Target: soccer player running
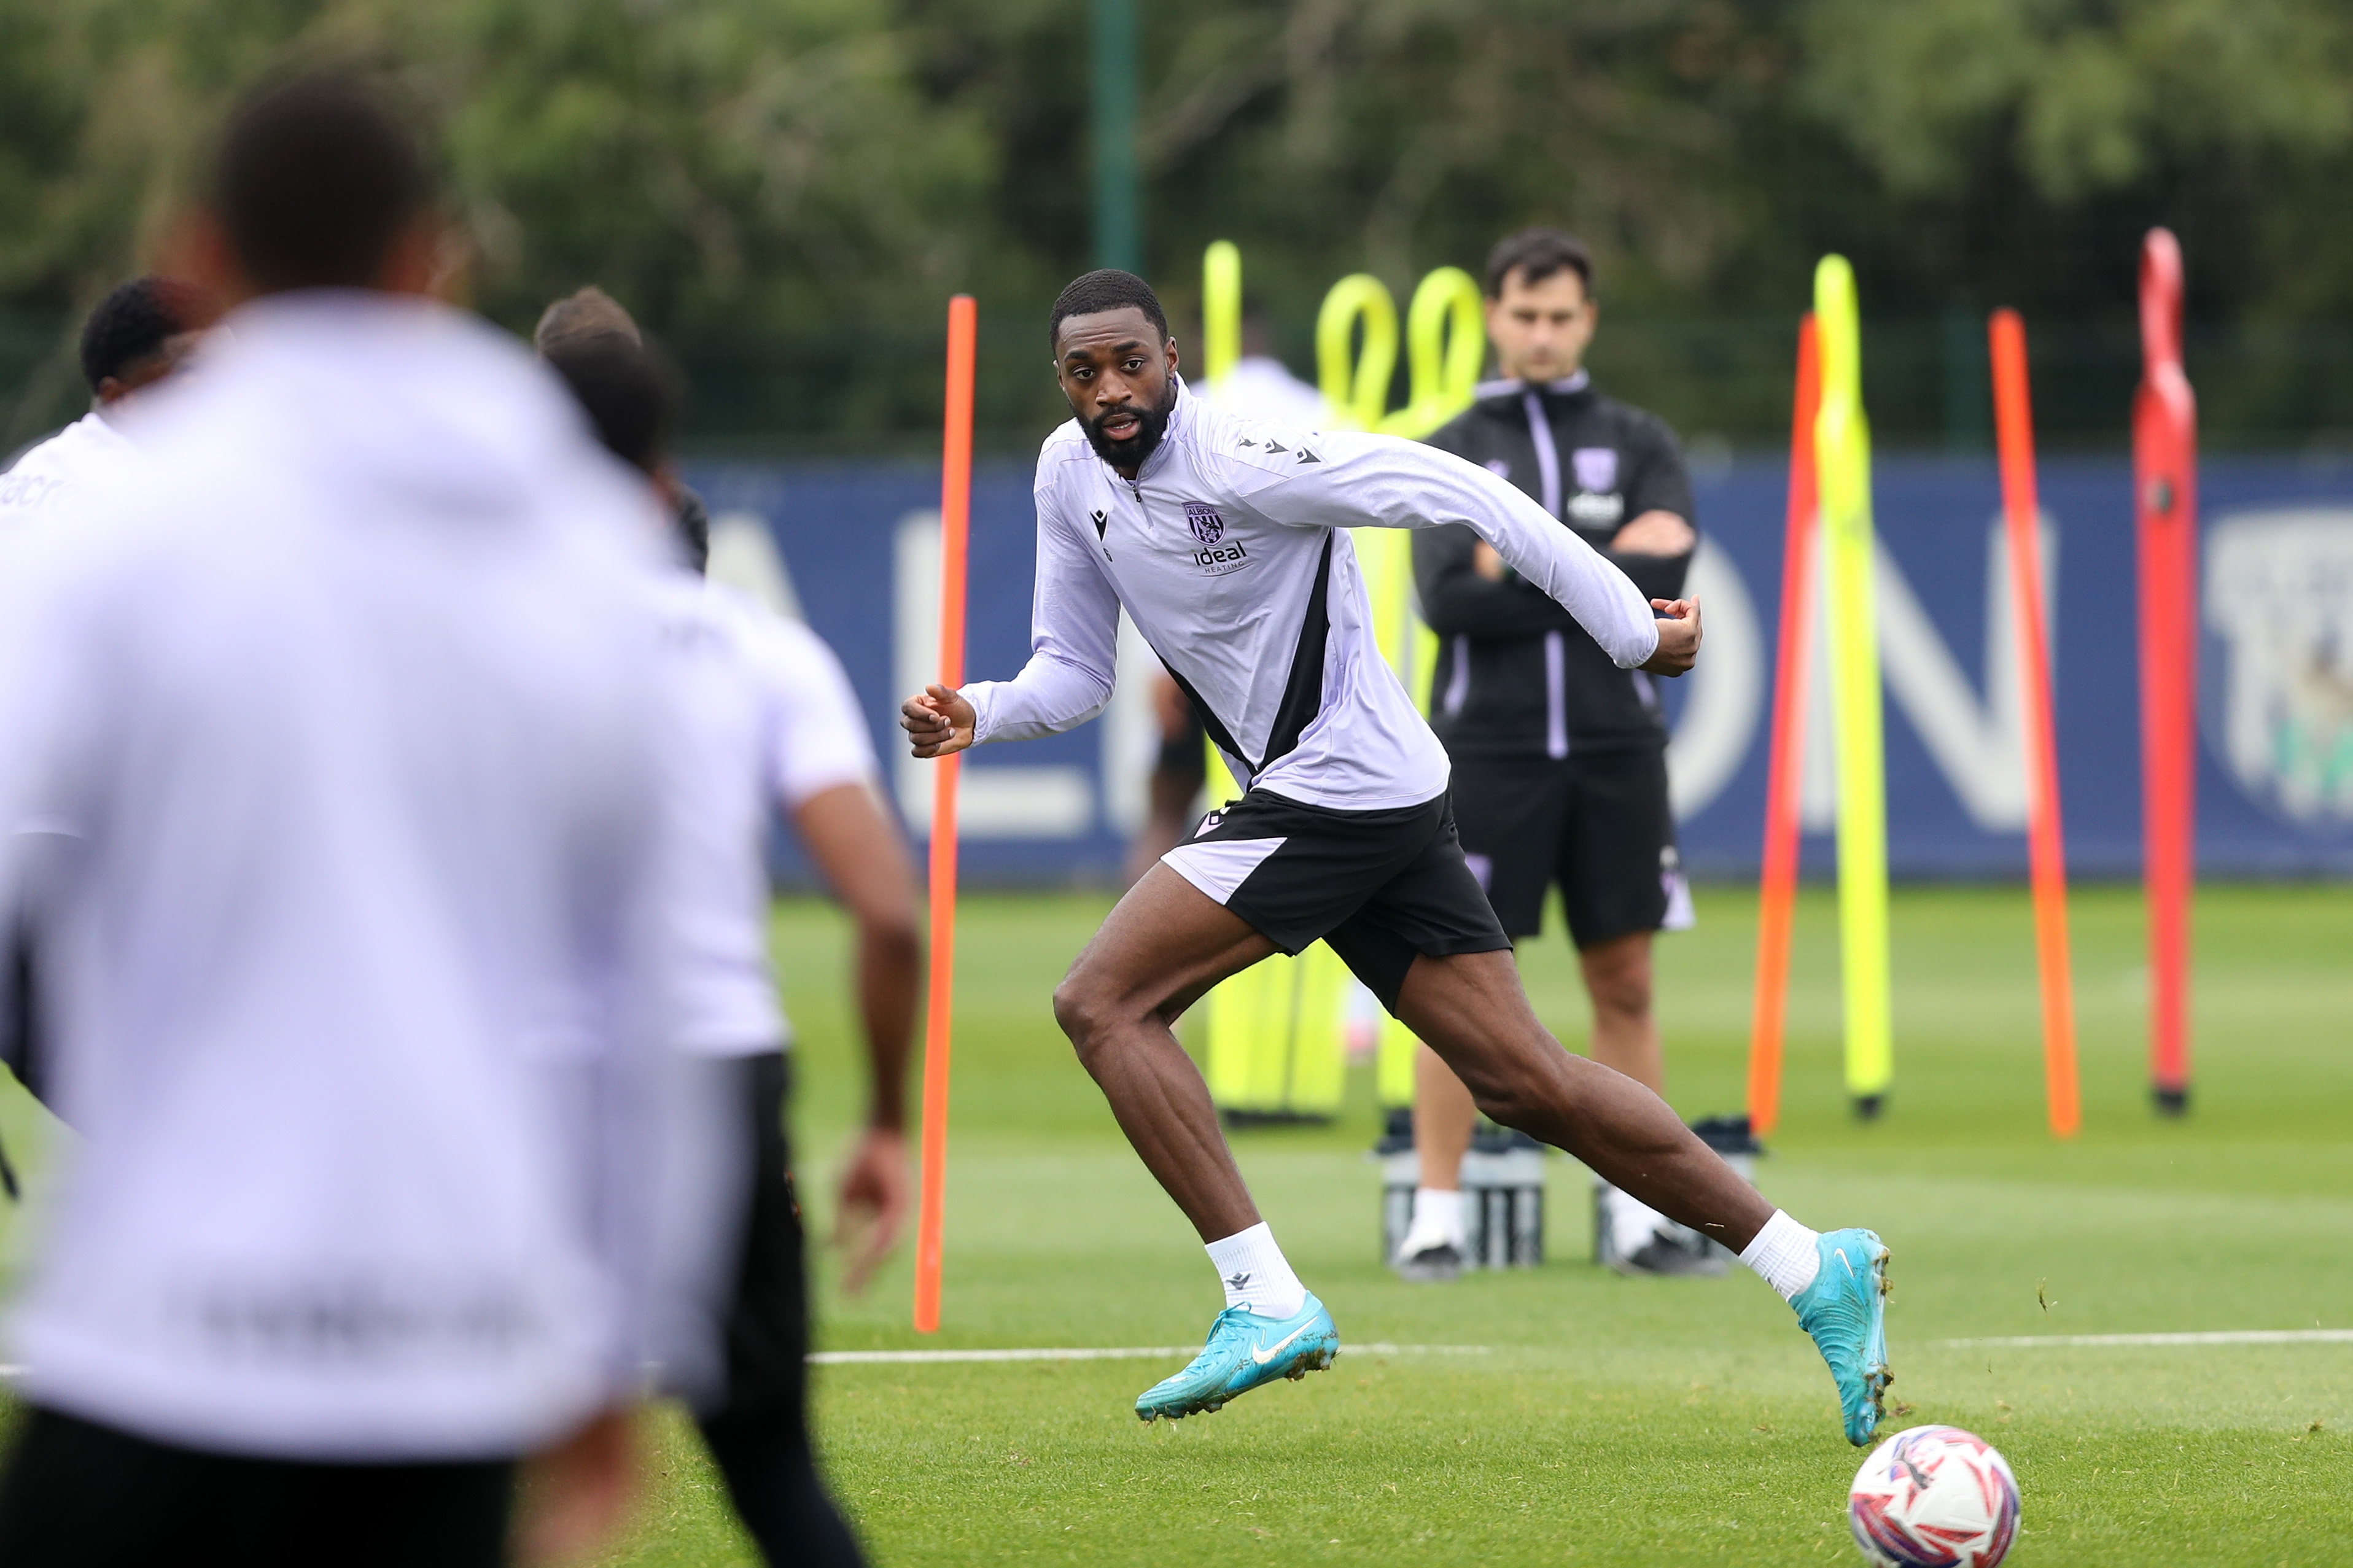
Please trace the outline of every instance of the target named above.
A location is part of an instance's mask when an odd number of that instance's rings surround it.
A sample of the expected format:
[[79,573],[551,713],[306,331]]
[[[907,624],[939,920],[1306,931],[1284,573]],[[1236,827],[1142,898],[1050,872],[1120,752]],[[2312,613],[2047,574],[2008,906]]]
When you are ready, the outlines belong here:
[[713,1076],[753,1152],[726,1329],[723,1394],[701,1412],[699,1425],[744,1526],[769,1563],[850,1568],[863,1559],[818,1473],[807,1423],[807,1315],[803,1234],[786,1132],[789,1030],[773,993],[765,954],[768,893],[760,849],[772,812],[785,811],[859,928],[857,972],[870,1062],[871,1121],[842,1179],[843,1240],[859,1231],[847,1283],[854,1290],[895,1239],[909,1205],[902,1090],[921,976],[912,858],[876,792],[874,751],[849,683],[831,650],[806,626],[776,616],[733,589],[698,578],[702,563],[667,457],[677,389],[625,311],[600,290],[584,290],[549,308],[536,335],[543,355],[579,398],[608,448],[651,480],[676,525],[678,553],[693,570],[671,573],[664,595],[677,645],[691,661],[693,690],[684,694],[712,806],[692,837],[705,869],[680,919],[700,983],[679,1045]]
[[[1690,923],[1669,802],[1665,730],[1651,676],[1620,667],[1580,624],[1465,526],[1421,531],[1411,542],[1422,614],[1441,641],[1430,692],[1431,724],[1453,763],[1451,787],[1465,852],[1508,936],[1539,935],[1547,889],[1556,881],[1593,1013],[1590,1056],[1662,1096],[1664,1069],[1651,1000],[1651,933]],[[1695,542],[1691,489],[1672,433],[1656,417],[1600,395],[1581,363],[1597,321],[1590,257],[1581,241],[1553,228],[1528,228],[1496,244],[1485,268],[1486,323],[1502,379],[1480,385],[1474,404],[1429,440],[1509,480],[1657,599],[1680,596]],[[1433,1051],[1418,1052],[1413,1128],[1421,1173],[1410,1226],[1394,1263],[1408,1279],[1452,1279],[1465,1254],[1460,1172],[1477,1116],[1470,1092]],[[1622,1189],[1604,1184],[1597,1204],[1597,1258],[1625,1273],[1682,1274],[1713,1269],[1721,1253]]]
[[1462,856],[1447,797],[1447,755],[1379,654],[1347,528],[1466,525],[1579,621],[1618,665],[1672,676],[1691,668],[1701,638],[1697,603],[1645,600],[1624,574],[1506,481],[1437,448],[1376,435],[1316,431],[1223,415],[1186,391],[1160,301],[1139,278],[1099,269],[1069,284],[1049,316],[1054,368],[1074,418],[1046,439],[1036,473],[1037,557],[1031,659],[1012,680],[928,689],[903,702],[901,719],[920,758],[1064,731],[1101,712],[1113,692],[1118,615],[1124,609],[1195,702],[1244,792],[1128,890],[1055,991],[1054,1012],[1135,1150],[1201,1237],[1227,1298],[1199,1356],[1136,1401],[1143,1420],[1210,1411],[1264,1383],[1329,1366],[1340,1345],[1333,1318],[1300,1281],[1259,1214],[1227,1147],[1205,1084],[1171,1027],[1211,985],[1270,955],[1324,940],[1389,1009],[1451,1065],[1488,1115],[1566,1151],[1673,1218],[1725,1242],[1789,1300],[1833,1372],[1850,1440],[1869,1438],[1887,1380],[1883,1328],[1885,1247],[1865,1229],[1819,1235],[1769,1206],[1641,1084],[1562,1048],[1530,1011],[1504,933]]

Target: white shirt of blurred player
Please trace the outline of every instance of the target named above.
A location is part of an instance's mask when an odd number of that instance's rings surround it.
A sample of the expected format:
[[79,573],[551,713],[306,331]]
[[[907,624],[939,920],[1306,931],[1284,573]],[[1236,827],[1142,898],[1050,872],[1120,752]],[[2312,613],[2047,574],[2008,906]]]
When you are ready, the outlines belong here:
[[790,1035],[772,983],[767,942],[769,892],[763,850],[769,823],[834,786],[869,784],[878,773],[872,742],[846,675],[832,650],[804,625],[781,618],[733,587],[679,574],[664,587],[673,639],[687,654],[685,706],[700,808],[689,826],[688,884],[675,900],[672,921],[686,951],[689,987],[678,1045],[691,1056],[729,1057],[758,1054],[788,1044]]
[[29,449],[0,479],[0,536],[29,523],[41,523],[64,515],[73,505],[92,503],[139,478],[148,466],[141,451],[103,413],[94,410]]
[[1191,387],[1195,394],[1220,409],[1241,417],[1319,430],[1332,423],[1329,409],[1319,391],[1293,374],[1280,361],[1269,355],[1247,355],[1238,360],[1227,375],[1215,384]]
[[[0,820],[49,812],[79,839],[41,924],[58,1107],[75,1137],[8,1324],[25,1398],[161,1441],[267,1457],[361,1460],[498,1457],[536,1448],[641,1384],[653,1258],[637,1175],[661,1151],[653,1093],[680,981],[656,917],[676,792],[664,777],[676,711],[652,584],[661,521],[644,484],[601,452],[561,384],[504,334],[439,307],[381,295],[324,291],[262,300],[238,311],[237,341],[142,398],[136,426],[151,475],[19,555],[0,610]],[[9,843],[0,840],[0,904],[9,898]]]

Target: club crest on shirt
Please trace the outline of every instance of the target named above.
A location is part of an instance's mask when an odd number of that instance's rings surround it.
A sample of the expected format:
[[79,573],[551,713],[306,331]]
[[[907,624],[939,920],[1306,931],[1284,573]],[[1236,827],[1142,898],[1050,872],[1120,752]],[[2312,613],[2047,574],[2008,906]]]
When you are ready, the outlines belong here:
[[1590,492],[1609,492],[1617,488],[1619,453],[1613,447],[1584,447],[1572,450],[1572,468],[1579,489]]
[[1187,501],[1183,508],[1191,534],[1203,545],[1214,545],[1219,542],[1225,531],[1225,525],[1221,516],[1214,507],[1208,502]]

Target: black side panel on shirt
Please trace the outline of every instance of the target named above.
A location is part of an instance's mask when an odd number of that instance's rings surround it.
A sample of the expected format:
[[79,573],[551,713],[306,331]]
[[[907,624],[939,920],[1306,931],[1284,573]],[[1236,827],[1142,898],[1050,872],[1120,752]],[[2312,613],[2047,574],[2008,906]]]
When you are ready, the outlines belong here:
[[1312,587],[1282,701],[1278,710],[1266,754],[1256,772],[1295,749],[1303,733],[1321,710],[1326,651],[1329,633],[1328,589],[1333,544],[1328,531]]

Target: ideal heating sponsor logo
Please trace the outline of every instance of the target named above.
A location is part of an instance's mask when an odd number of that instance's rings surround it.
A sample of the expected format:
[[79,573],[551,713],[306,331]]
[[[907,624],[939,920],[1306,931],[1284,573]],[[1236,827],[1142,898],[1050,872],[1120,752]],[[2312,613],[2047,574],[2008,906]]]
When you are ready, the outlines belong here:
[[1250,563],[1252,559],[1240,542],[1224,542],[1226,526],[1220,513],[1208,502],[1187,501],[1184,507],[1188,530],[1198,547],[1190,552],[1190,561],[1203,576],[1216,576],[1229,574]]
[[2204,647],[2201,713],[2211,743],[2242,789],[2269,810],[2310,831],[2338,832],[2353,827],[2353,508],[2305,507],[2239,512],[2218,519],[2207,531],[2203,600]]

